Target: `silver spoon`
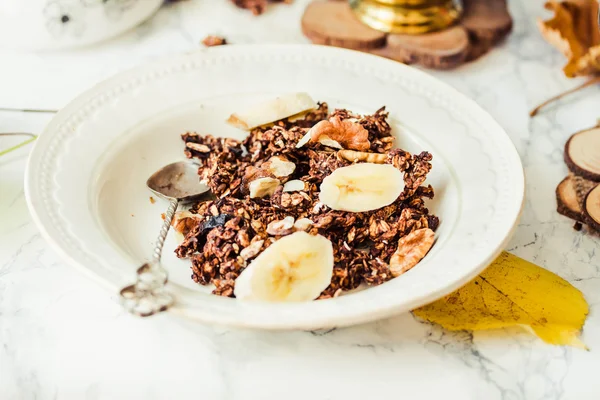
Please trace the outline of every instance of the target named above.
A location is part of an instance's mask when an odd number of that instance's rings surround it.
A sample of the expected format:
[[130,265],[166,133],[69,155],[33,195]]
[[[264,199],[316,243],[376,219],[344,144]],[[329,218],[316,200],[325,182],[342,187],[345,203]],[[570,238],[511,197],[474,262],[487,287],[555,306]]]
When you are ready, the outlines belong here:
[[146,182],[148,188],[159,197],[169,200],[169,204],[160,233],[156,242],[151,262],[143,264],[137,271],[137,280],[135,284],[123,288],[120,293],[123,305],[130,312],[139,316],[149,316],[165,310],[173,303],[174,299],[165,289],[168,277],[166,270],[161,266],[161,258],[163,247],[175,213],[180,203],[215,198],[207,187],[200,183],[197,171],[198,166],[187,162],[177,162],[168,165],[153,174]]

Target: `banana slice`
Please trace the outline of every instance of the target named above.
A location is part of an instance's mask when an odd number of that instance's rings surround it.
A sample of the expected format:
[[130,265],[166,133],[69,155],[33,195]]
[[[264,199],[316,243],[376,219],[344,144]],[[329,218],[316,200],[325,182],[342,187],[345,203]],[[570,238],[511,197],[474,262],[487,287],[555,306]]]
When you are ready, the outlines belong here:
[[330,283],[333,271],[334,258],[332,245],[330,241],[321,235],[314,236],[305,232],[299,231],[278,240],[257,256],[236,280],[234,295],[241,300],[276,302],[297,302],[315,300]]
[[404,189],[403,173],[390,164],[359,163],[337,169],[324,179],[320,187],[320,202],[335,210],[362,212],[378,209],[394,202]]
[[318,106],[311,97],[306,93],[290,93],[278,97],[272,100],[261,103],[241,112],[232,114],[227,121],[230,124],[244,130],[250,130],[256,127],[264,125],[316,108]]

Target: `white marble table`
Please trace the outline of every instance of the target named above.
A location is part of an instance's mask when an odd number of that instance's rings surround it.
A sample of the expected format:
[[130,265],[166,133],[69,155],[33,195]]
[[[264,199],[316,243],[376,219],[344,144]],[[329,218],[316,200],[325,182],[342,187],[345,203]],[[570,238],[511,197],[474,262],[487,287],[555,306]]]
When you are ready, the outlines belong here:
[[[418,321],[408,314],[362,326],[325,332],[280,333],[243,331],[199,325],[183,326],[163,316],[142,320],[125,314],[112,296],[60,260],[41,237],[30,219],[23,194],[23,179],[28,147],[0,159],[0,399],[276,399],[356,399],[387,398],[487,400],[600,399],[600,336],[600,259],[595,255],[600,239],[572,230],[572,223],[555,212],[554,188],[567,172],[562,160],[562,147],[569,134],[592,125],[600,115],[599,88],[592,88],[531,121],[526,112],[540,101],[579,82],[566,80],[559,69],[565,60],[539,37],[534,19],[544,13],[541,0],[512,1],[510,5],[517,26],[505,44],[475,63],[452,71],[432,73],[470,96],[493,115],[508,132],[521,154],[527,178],[527,202],[522,220],[508,250],[561,275],[583,291],[592,308],[582,336],[592,351],[549,346],[517,329],[478,333],[451,333]],[[0,53],[0,107],[59,108],[82,90],[120,70],[170,54],[193,51],[206,33],[222,34],[234,43],[277,42],[287,43],[306,42],[299,29],[299,17],[307,1],[297,0],[292,6],[277,5],[259,19],[238,10],[223,0],[192,0],[163,8],[153,19],[128,34],[93,48],[59,54],[28,54]],[[41,131],[51,115],[0,112],[0,131]],[[0,150],[13,142],[0,140]]]

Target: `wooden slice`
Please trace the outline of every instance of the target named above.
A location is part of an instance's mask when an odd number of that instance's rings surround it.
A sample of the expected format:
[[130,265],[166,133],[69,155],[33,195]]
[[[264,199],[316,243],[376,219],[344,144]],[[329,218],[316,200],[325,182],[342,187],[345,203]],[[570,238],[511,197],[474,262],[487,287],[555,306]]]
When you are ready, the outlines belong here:
[[466,30],[478,40],[484,42],[488,42],[492,45],[497,43],[505,37],[512,29],[513,22],[507,7],[506,0],[463,0],[464,9],[461,24]]
[[573,185],[577,199],[580,205],[582,205],[589,191],[597,185],[597,182],[591,181],[584,178],[580,176],[575,175],[571,175]]
[[575,189],[573,176],[568,176],[560,182],[556,189],[557,209],[558,213],[577,221],[583,221],[584,219],[582,208]]
[[373,29],[367,26],[358,20],[351,9],[348,2],[344,1],[316,1],[308,5],[302,18],[302,31],[313,43],[348,48],[358,50],[367,50],[381,47],[385,45],[386,41],[386,34]]
[[427,67],[443,69],[451,68],[478,57],[487,52],[512,30],[512,19],[507,9],[506,0],[464,0],[464,15],[458,25],[442,31],[420,35],[392,34],[388,35],[368,27],[356,18],[347,1],[341,0],[317,0],[307,6],[302,21],[302,31],[314,43],[342,47],[369,52],[405,63],[416,63]]
[[444,69],[456,67],[464,62],[469,52],[469,41],[467,32],[462,26],[456,26],[449,29],[437,32],[419,35],[391,34],[388,37],[386,46],[380,49],[371,50],[371,53],[393,59],[408,64],[416,63],[431,68]]
[[596,185],[587,195],[585,199],[583,210],[584,215],[586,224],[590,227],[597,231],[600,231],[600,185]]
[[507,5],[505,0],[464,0],[464,10],[461,25],[465,27],[469,33],[471,46],[467,61],[475,60],[486,53],[508,35],[512,29],[513,22],[508,10]]
[[593,128],[578,132],[571,136],[565,146],[564,155],[564,159],[569,169],[575,174],[591,181],[600,182],[600,127]]

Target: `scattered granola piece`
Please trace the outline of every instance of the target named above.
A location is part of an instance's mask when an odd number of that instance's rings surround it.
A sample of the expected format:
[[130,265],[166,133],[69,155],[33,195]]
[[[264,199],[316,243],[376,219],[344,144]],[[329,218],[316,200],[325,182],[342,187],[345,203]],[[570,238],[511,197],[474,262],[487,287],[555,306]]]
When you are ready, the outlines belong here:
[[176,212],[171,223],[171,225],[175,231],[184,235],[189,234],[187,233],[204,220],[203,216],[187,211],[180,211]]
[[231,0],[237,7],[250,10],[255,16],[262,14],[265,10],[269,2],[273,3],[276,2],[291,3],[292,0]]
[[208,47],[226,45],[227,43],[226,39],[223,37],[212,35],[207,35],[202,41],[203,44]]
[[392,256],[390,260],[390,270],[393,276],[396,277],[408,271],[421,261],[422,258],[428,253],[434,242],[434,232],[430,229],[420,229],[412,232],[398,241],[398,247],[396,251]]
[[155,204],[156,200],[151,196],[149,198],[151,204]]
[[220,233],[214,229],[219,228],[227,227],[227,223],[233,219],[235,223],[241,221],[228,214],[218,214],[207,218],[207,219],[193,226],[187,233],[183,242],[176,250],[176,254],[180,257],[188,257],[197,251],[203,248],[205,243],[208,242],[210,236],[214,237]]

